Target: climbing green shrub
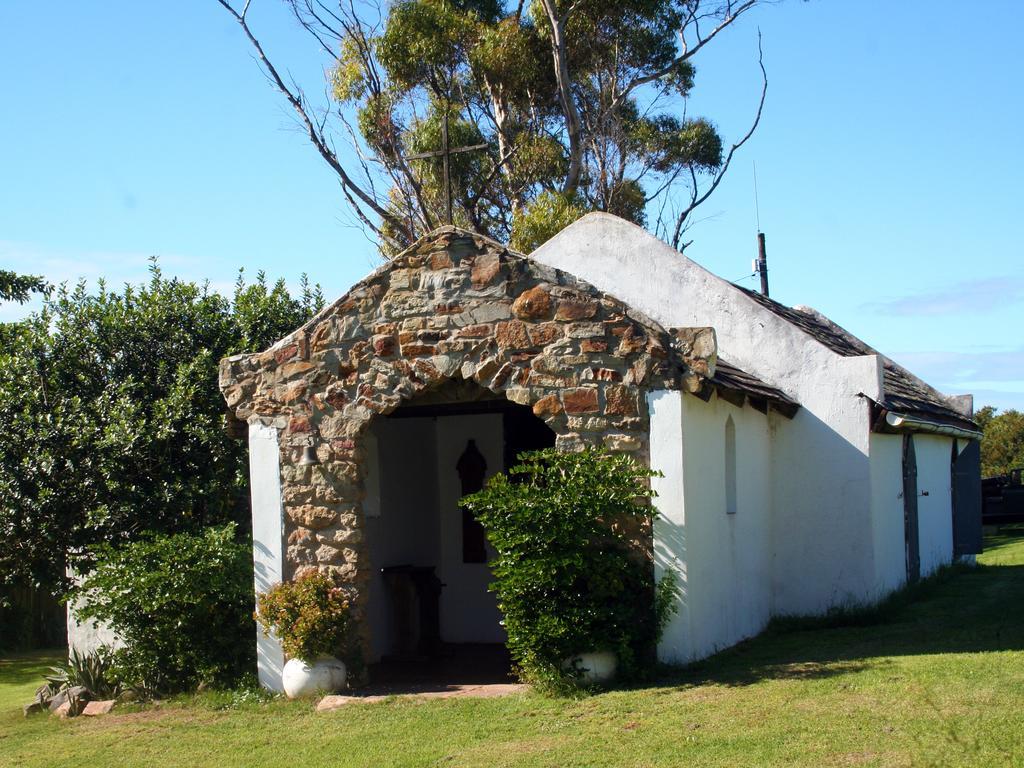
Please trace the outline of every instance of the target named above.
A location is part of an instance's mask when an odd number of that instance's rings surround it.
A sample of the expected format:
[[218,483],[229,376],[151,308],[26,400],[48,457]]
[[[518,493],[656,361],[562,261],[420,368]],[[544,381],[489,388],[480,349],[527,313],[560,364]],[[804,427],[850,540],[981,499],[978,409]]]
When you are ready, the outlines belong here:
[[618,654],[620,678],[640,677],[653,658],[654,646],[672,607],[673,583],[664,579],[656,587],[648,543],[655,510],[648,502],[654,494],[648,482],[656,474],[625,455],[596,450],[568,454],[551,449],[524,453],[507,475],[495,475],[482,491],[462,500],[482,523],[497,554],[490,564],[495,578],[491,588],[496,592],[508,635],[508,646],[521,678],[547,690],[565,690],[578,682],[578,671],[565,662],[583,652],[608,650]]

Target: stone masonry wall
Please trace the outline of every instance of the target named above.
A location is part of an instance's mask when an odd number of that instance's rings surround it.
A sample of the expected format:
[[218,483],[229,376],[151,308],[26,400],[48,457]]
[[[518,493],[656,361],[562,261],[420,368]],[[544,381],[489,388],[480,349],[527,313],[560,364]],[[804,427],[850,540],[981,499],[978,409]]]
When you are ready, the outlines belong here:
[[[387,414],[407,400],[450,379],[467,379],[532,409],[555,432],[557,448],[570,451],[598,445],[633,453],[646,464],[648,424],[645,396],[647,388],[701,390],[708,372],[709,357],[695,357],[692,344],[681,344],[657,324],[581,281],[512,253],[493,242],[449,227],[432,234],[365,279],[306,325],[265,352],[222,360],[220,382],[226,402],[237,419],[277,426],[281,432],[281,477],[286,517],[286,578],[320,570],[352,588],[357,605],[371,571],[363,545],[362,509],[364,464],[361,436],[373,418]],[[299,466],[303,445],[314,444],[320,464]]]

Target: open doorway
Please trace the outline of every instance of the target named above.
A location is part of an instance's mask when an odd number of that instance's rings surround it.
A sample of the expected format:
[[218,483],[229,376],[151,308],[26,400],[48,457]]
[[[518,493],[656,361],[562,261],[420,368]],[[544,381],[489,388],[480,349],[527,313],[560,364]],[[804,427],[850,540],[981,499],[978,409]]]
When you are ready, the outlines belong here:
[[452,380],[372,423],[367,444],[367,497],[364,504],[366,542],[372,569],[367,615],[370,632],[370,684],[434,686],[508,681],[509,661],[496,597],[489,589],[491,574],[487,562],[493,553],[479,524],[458,504],[463,495],[479,490],[488,477],[511,467],[520,452],[554,446],[555,434],[527,407],[518,405],[473,383]]

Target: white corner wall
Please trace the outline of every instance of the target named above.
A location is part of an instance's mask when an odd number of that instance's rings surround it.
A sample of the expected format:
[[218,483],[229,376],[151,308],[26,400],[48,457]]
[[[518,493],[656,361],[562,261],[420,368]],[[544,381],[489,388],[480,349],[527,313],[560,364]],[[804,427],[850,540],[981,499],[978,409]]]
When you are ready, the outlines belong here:
[[[94,653],[101,647],[118,648],[122,646],[122,641],[106,623],[90,621],[79,621],[77,614],[79,601],[69,601],[66,610],[66,623],[69,655],[72,650],[81,655],[90,655]],[[70,568],[67,575],[77,583],[81,580]]]
[[[906,584],[906,557],[903,489],[903,434],[871,434],[870,446],[872,514],[876,575],[875,600]],[[917,462],[919,554],[921,576],[925,577],[953,561],[952,483],[951,462],[954,438],[917,433],[913,438]]]
[[[250,423],[248,433],[253,542],[254,582],[257,596],[283,580],[284,561],[284,514],[280,478],[280,461],[277,428],[257,423]],[[272,691],[283,691],[282,674],[284,663],[283,649],[275,636],[264,634],[261,628],[257,627],[257,658],[259,683]]]
[[[680,664],[699,659],[761,632],[773,614],[772,571],[771,437],[768,417],[750,408],[738,408],[714,396],[707,402],[676,392],[654,392],[647,398],[651,415],[651,465],[666,475],[655,480],[655,504],[661,514],[654,529],[656,574],[660,578],[667,570],[675,574],[680,589],[678,613],[673,617],[659,646],[659,659]],[[728,513],[725,469],[726,421],[733,418],[736,438],[736,513]]]
[[688,570],[690,556],[684,490],[682,412],[683,392],[663,390],[650,392],[647,396],[650,430],[650,468],[660,472],[662,476],[652,478],[651,484],[656,496],[653,503],[659,514],[653,525],[653,551],[656,579],[660,581],[667,575],[675,579],[678,596],[675,612],[670,618],[657,648],[658,659],[664,662],[681,664],[693,659],[691,603],[692,598]]

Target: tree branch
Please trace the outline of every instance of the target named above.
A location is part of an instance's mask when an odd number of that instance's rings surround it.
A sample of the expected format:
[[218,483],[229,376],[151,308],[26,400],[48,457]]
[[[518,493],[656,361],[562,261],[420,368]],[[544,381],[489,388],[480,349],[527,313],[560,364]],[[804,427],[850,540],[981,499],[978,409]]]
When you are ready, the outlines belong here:
[[568,67],[563,22],[558,13],[555,0],[541,0],[551,26],[551,43],[557,87],[566,119],[566,127],[569,143],[569,166],[563,190],[571,193],[576,190],[581,175],[582,157],[580,118],[571,90],[571,84]]
[[[667,76],[684,62],[691,58],[723,30],[731,25],[744,13],[756,5],[761,0],[746,0],[734,8],[729,3],[723,20],[706,36],[701,36],[699,30],[699,18],[696,14],[696,10],[699,5],[699,0],[690,6],[689,16],[679,32],[681,49],[680,55],[664,68],[633,79],[613,99],[610,109],[617,109],[636,88]],[[686,40],[686,29],[693,22],[697,31],[697,42],[691,49]]]
[[766,97],[768,84],[767,74],[763,62],[762,36],[758,29],[758,46],[759,56],[758,63],[762,74],[763,84],[760,98],[754,121],[745,135],[737,142],[732,145],[723,164],[715,176],[711,184],[703,194],[697,196],[696,177],[691,168],[694,185],[690,203],[678,216],[672,244],[674,248],[679,249],[679,240],[684,230],[683,226],[685,221],[692,211],[706,201],[718,186],[728,169],[734,155],[751,137],[759,124],[762,115]]
[[[351,201],[351,192],[377,215],[401,233],[409,235],[406,223],[389,212],[376,200],[353,181],[335,153],[330,148],[306,109],[300,94],[294,93],[285,83],[277,70],[266,55],[261,45],[252,32],[244,16],[248,9],[251,0],[247,0],[242,13],[237,12],[227,0],[216,0],[237,21],[256,52],[259,62],[276,87],[293,107],[306,130],[308,137],[322,157],[340,178],[346,197]],[[356,212],[364,222],[377,234],[381,233],[380,227],[372,224],[361,209]]]

